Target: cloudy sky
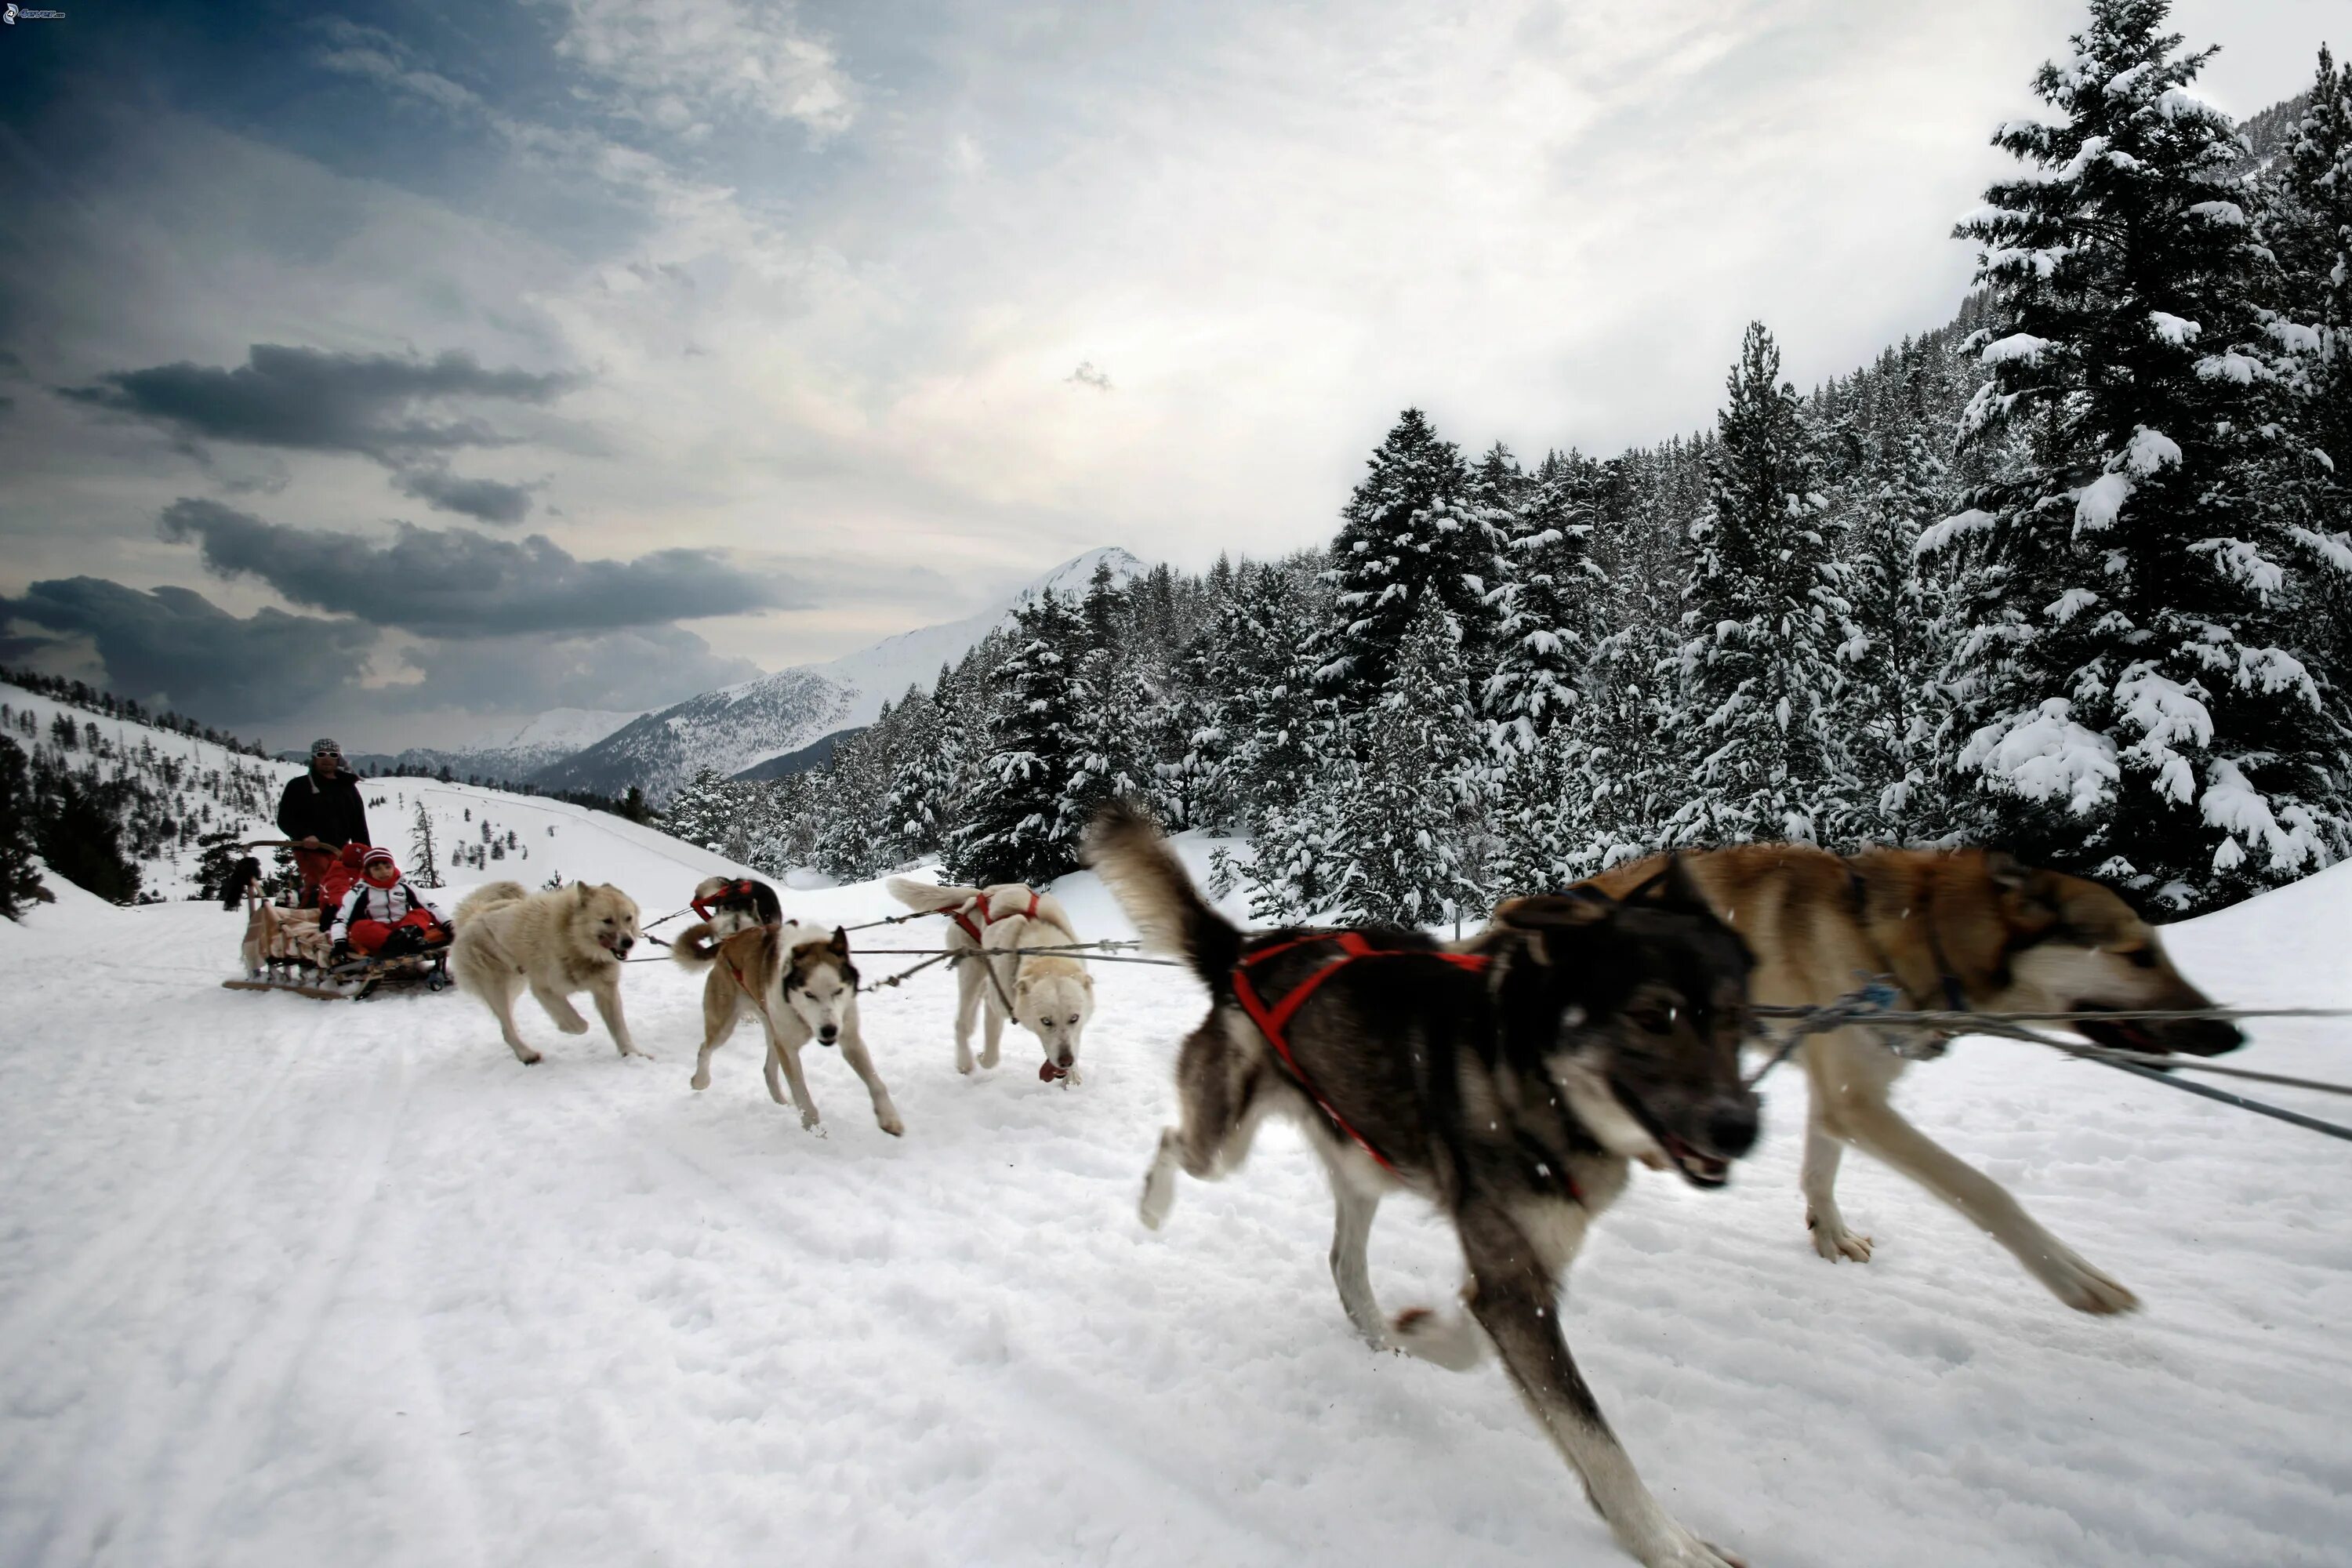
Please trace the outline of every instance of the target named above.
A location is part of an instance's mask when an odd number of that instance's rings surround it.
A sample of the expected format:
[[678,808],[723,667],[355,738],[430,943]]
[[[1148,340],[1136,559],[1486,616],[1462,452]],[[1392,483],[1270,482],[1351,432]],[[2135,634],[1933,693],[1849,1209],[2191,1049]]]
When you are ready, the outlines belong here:
[[[330,727],[362,749],[457,740],[549,706],[646,707],[955,616],[1097,543],[1198,568],[1222,550],[1265,554],[1325,539],[1369,448],[1406,404],[1463,444],[1616,450],[1707,423],[1744,321],[1768,321],[1801,384],[1853,367],[1896,336],[1946,320],[1970,271],[1948,225],[2001,165],[1986,139],[2082,15],[2050,0],[1884,5],[1853,0],[1525,0],[1444,6],[1372,0],[755,5],[723,0],[430,4],[59,2],[68,17],[0,31],[0,656],[84,676],[282,743]],[[2196,0],[2175,16],[2192,42],[2223,44],[2204,89],[2241,115],[2301,89],[2342,0]]]

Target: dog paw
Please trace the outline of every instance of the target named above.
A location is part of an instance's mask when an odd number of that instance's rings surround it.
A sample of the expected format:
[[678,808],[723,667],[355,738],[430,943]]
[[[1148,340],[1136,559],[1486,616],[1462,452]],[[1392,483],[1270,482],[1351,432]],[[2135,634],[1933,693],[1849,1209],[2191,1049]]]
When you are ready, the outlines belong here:
[[2033,1271],[2060,1300],[2074,1310],[2095,1315],[2116,1315],[2137,1310],[2141,1304],[2136,1295],[2121,1283],[2064,1247],[2055,1247]]
[[569,1019],[558,1019],[554,1020],[559,1030],[567,1035],[583,1035],[588,1032],[590,1026],[585,1019],[575,1016]]
[[894,1137],[903,1136],[904,1129],[902,1121],[897,1116],[893,1115],[878,1121],[877,1125],[887,1133]]
[[697,1092],[707,1089],[710,1080],[709,1073],[705,1070],[698,1070],[690,1078],[690,1088]]
[[1695,1536],[1675,1525],[1672,1534],[1652,1550],[1635,1553],[1640,1561],[1650,1568],[1748,1568],[1746,1561]]
[[516,1047],[515,1054],[521,1064],[526,1066],[538,1064],[542,1058],[541,1053],[534,1049],[527,1047]]
[[824,1136],[824,1131],[820,1124],[820,1118],[818,1113],[814,1108],[803,1110],[800,1114],[801,1125],[806,1130],[816,1131],[820,1136]]
[[1145,1178],[1138,1206],[1139,1219],[1146,1229],[1156,1231],[1163,1226],[1172,1204],[1173,1191],[1173,1173],[1156,1166]]
[[1832,1262],[1849,1260],[1867,1263],[1871,1258],[1874,1243],[1872,1237],[1858,1235],[1847,1229],[1842,1222],[1825,1226],[1809,1210],[1806,1222],[1812,1246],[1821,1257]]
[[1447,1317],[1427,1308],[1412,1308],[1400,1312],[1393,1318],[1390,1347],[1456,1373],[1473,1369],[1484,1359],[1486,1344],[1484,1334],[1465,1314]]

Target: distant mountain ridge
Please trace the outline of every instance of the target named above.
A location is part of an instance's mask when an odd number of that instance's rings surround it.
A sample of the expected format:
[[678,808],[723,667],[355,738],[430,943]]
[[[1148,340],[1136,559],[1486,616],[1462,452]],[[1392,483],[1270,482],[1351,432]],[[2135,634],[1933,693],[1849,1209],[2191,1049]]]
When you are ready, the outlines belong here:
[[693,698],[625,723],[590,744],[544,765],[522,781],[547,790],[588,790],[612,795],[636,785],[656,805],[666,801],[706,765],[727,776],[771,777],[799,769],[781,763],[790,753],[808,752],[804,766],[819,765],[830,750],[818,744],[827,737],[868,724],[912,685],[930,689],[943,666],[960,658],[1017,609],[1047,591],[1083,595],[1098,565],[1108,565],[1121,584],[1149,571],[1147,564],[1123,549],[1103,546],[1065,562],[986,610],[956,621],[899,634],[866,648],[824,663],[798,666]]
[[[639,718],[641,712],[563,708],[540,712],[517,729],[500,728],[457,748],[411,747],[395,753],[347,752],[347,760],[355,770],[371,775],[398,773],[435,776],[445,771],[457,779],[478,778],[488,784],[520,784],[541,771],[594,744]],[[303,761],[304,752],[290,751],[277,753],[280,760]]]

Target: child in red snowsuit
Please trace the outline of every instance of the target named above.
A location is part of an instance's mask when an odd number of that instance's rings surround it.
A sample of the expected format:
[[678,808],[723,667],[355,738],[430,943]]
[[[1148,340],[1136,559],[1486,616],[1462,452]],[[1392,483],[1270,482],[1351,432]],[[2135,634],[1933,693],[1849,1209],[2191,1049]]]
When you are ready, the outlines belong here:
[[403,878],[390,851],[373,847],[363,856],[362,878],[344,897],[333,919],[331,936],[334,942],[370,955],[412,953],[446,943],[450,939],[447,916],[425,900]]

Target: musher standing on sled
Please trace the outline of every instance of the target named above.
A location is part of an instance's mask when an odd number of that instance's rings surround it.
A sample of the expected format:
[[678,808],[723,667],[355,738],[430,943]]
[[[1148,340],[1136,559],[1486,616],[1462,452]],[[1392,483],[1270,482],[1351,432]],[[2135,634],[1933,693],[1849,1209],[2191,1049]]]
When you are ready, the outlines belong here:
[[311,744],[310,770],[289,781],[281,796],[276,820],[283,836],[295,844],[292,853],[302,879],[302,903],[307,907],[319,900],[322,877],[335,865],[340,849],[347,844],[368,845],[371,841],[357,775],[344,768],[339,743],[323,737]]
[[370,956],[395,957],[414,954],[450,941],[448,920],[403,877],[390,851],[373,847],[363,857],[362,879],[352,888],[332,917],[331,934],[338,958],[349,948]]

